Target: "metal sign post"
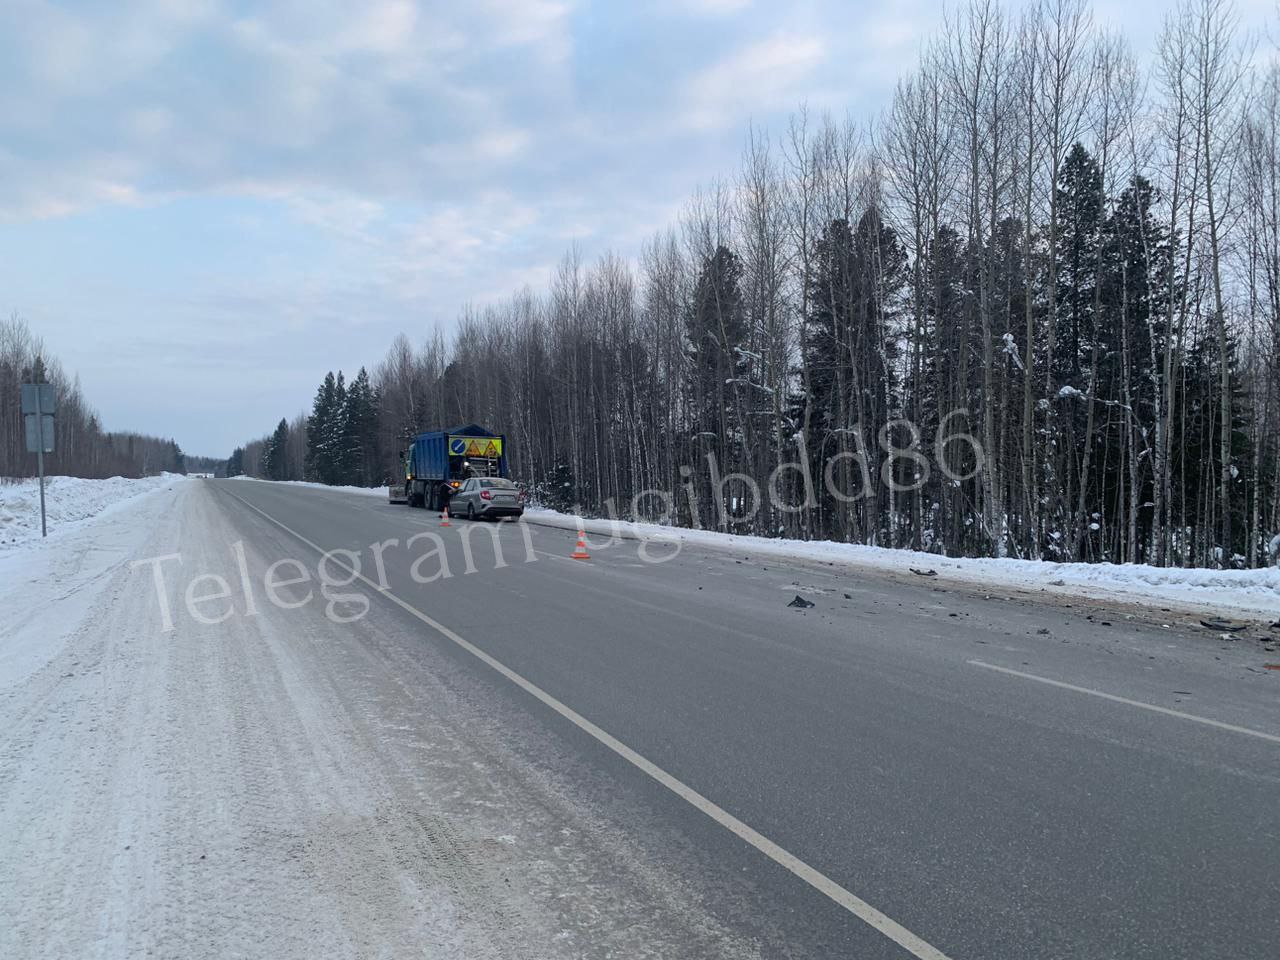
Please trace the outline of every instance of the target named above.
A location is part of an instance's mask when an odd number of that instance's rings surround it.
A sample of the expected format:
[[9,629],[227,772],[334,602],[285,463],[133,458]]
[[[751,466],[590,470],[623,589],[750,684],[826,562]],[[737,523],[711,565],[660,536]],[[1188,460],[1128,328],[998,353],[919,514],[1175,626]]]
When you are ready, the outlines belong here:
[[24,415],[27,451],[37,453],[40,496],[42,536],[47,538],[47,529],[43,455],[54,451],[54,419],[56,403],[52,384],[22,384],[22,411]]

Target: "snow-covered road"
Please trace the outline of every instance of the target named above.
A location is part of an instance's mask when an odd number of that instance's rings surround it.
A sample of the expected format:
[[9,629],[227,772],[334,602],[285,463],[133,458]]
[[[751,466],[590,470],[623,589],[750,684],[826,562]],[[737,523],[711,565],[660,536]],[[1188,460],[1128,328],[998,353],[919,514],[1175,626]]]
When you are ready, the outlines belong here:
[[[678,872],[649,861],[615,830],[599,822],[565,785],[528,764],[491,712],[429,652],[405,643],[402,622],[377,609],[356,625],[331,622],[316,602],[287,611],[257,599],[256,613],[206,626],[175,609],[172,631],[164,631],[149,566],[130,562],[178,553],[184,572],[240,577],[231,545],[256,535],[245,557],[255,576],[298,547],[229,514],[205,482],[192,479],[139,497],[49,548],[30,550],[5,567],[4,634],[0,641],[0,958],[42,958],[402,957],[753,956],[756,948],[717,926]],[[173,603],[181,605],[176,562],[171,562]]]

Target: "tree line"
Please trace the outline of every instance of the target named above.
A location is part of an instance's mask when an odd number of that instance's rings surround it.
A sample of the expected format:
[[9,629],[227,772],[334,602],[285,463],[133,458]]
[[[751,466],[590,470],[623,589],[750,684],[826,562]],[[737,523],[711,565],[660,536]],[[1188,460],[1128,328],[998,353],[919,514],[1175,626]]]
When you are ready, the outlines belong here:
[[52,383],[58,408],[54,421],[54,452],[45,456],[45,474],[99,479],[114,476],[137,477],[165,472],[186,473],[187,459],[175,441],[136,433],[104,430],[97,414],[84,397],[77,376],[68,374],[21,318],[14,316],[0,322],[0,477],[23,478],[37,475],[37,455],[27,452],[20,396],[22,383]]
[[[1280,552],[1280,71],[1274,55],[1255,56],[1227,0],[1190,0],[1169,14],[1143,67],[1120,36],[1099,31],[1081,0],[1046,0],[1014,15],[990,0],[955,10],[880,115],[866,122],[796,113],[783,132],[749,131],[740,170],[692,198],[680,222],[651,239],[634,262],[608,253],[589,266],[570,250],[542,295],[522,289],[505,302],[464,311],[450,340],[436,332],[417,348],[401,335],[372,376],[359,456],[345,428],[283,422],[270,441],[296,472],[372,483],[396,470],[395,454],[417,430],[475,421],[507,434],[513,470],[548,502],[594,513],[672,513],[672,522],[767,535],[820,538],[971,555],[1254,568]],[[679,496],[632,502],[645,489]]]
[[271,480],[306,480],[333,485],[374,486],[387,482],[390,476],[381,454],[378,431],[380,396],[367,371],[363,367],[348,385],[342,371],[327,373],[316,394],[310,414],[300,414],[292,420],[283,417],[271,433],[234,450],[225,467],[228,477],[245,474]]

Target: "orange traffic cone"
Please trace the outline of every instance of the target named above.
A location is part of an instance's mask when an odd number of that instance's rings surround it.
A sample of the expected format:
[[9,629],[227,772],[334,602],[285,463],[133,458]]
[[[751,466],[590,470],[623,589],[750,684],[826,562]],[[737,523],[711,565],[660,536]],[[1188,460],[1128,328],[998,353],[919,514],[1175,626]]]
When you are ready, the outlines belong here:
[[585,532],[580,530],[575,549],[571,556],[572,559],[579,560],[586,560],[591,558],[586,549],[585,540]]
[[451,526],[449,518],[449,509],[447,503],[443,508],[440,525],[443,526]]

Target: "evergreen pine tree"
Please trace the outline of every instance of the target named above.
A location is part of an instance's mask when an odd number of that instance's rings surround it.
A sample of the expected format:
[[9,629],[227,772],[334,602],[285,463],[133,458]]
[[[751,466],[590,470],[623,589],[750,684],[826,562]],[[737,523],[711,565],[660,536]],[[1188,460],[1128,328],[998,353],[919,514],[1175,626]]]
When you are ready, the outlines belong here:
[[[737,414],[738,397],[746,385],[748,362],[742,351],[748,335],[741,290],[742,264],[736,253],[721,244],[703,261],[686,319],[688,368],[687,393],[693,457],[698,461],[713,452],[721,473],[737,472],[739,459],[750,441],[744,434],[747,426]],[[716,503],[708,478],[699,494],[699,510],[703,523],[717,523],[726,505]]]
[[1075,143],[1065,159],[1058,180],[1056,326],[1052,355],[1048,359],[1059,391],[1050,399],[1052,431],[1058,439],[1048,460],[1054,482],[1045,481],[1054,504],[1053,512],[1067,535],[1060,541],[1062,559],[1080,559],[1079,544],[1088,526],[1077,517],[1082,485],[1090,489],[1099,463],[1105,459],[1106,439],[1097,428],[1097,421],[1103,412],[1096,401],[1099,396],[1098,365],[1105,360],[1097,307],[1103,216],[1101,187],[1103,175],[1095,159],[1080,143]]
[[[1160,414],[1162,363],[1168,335],[1166,327],[1168,243],[1167,229],[1153,216],[1158,197],[1150,182],[1137,175],[1111,204],[1112,210],[1104,224],[1101,276],[1103,312],[1098,335],[1102,347],[1097,394],[1113,406],[1117,428],[1104,440],[1111,449],[1111,456],[1095,457],[1096,485],[1105,517],[1126,518],[1133,504],[1137,505],[1130,556],[1143,561],[1140,551],[1150,540],[1154,495],[1151,448],[1156,440],[1151,426]],[[1131,426],[1135,436],[1125,437],[1125,430]]]
[[343,373],[340,369],[335,382],[333,414],[328,433],[328,442],[330,465],[330,474],[327,483],[338,485],[351,485],[352,460],[350,442],[348,391]]
[[317,392],[307,426],[307,447],[305,461],[305,478],[315,482],[333,483],[333,432],[338,413],[337,404],[337,384],[331,370],[325,377]]
[[[867,211],[854,228],[843,217],[832,221],[815,241],[809,303],[808,332],[804,359],[809,375],[812,416],[807,444],[815,475],[821,477],[826,460],[840,453],[856,456],[860,443],[850,432],[858,425],[885,423],[895,391],[893,364],[897,346],[889,334],[892,310],[906,279],[906,257],[894,230],[882,222],[875,208]],[[832,496],[824,496],[824,507],[837,518],[829,529],[841,537],[875,537],[875,501],[857,506],[854,512],[836,505]],[[855,496],[876,485],[876,471],[870,468],[862,477],[846,455],[834,480],[845,496]],[[876,440],[874,431],[860,438],[863,448],[873,450]],[[855,511],[862,529],[854,529]]]
[[377,458],[378,410],[376,395],[366,370],[363,366],[347,388],[342,443],[346,478],[341,482],[362,486],[372,485],[377,479]]
[[557,463],[548,476],[544,494],[539,498],[545,506],[553,510],[570,511],[577,507],[576,487],[574,481],[572,470],[568,463],[562,460]]
[[721,435],[729,414],[729,381],[745,374],[746,364],[738,350],[747,338],[740,286],[743,268],[739,259],[728,247],[720,246],[704,262],[695,289],[686,324],[689,346],[690,374],[689,387],[694,429]]
[[270,480],[275,479],[273,475],[274,439],[273,435],[269,435],[264,438],[260,459],[260,468],[263,478]]
[[1083,389],[1080,378],[1087,375],[1097,324],[1094,309],[1103,218],[1101,203],[1101,172],[1096,161],[1081,144],[1075,143],[1064,162],[1059,179],[1058,254],[1057,275],[1058,325],[1055,349],[1055,382],[1069,384]]
[[282,418],[275,430],[268,440],[264,449],[264,471],[268,479],[279,481],[289,479],[288,448],[289,431],[286,419]]

